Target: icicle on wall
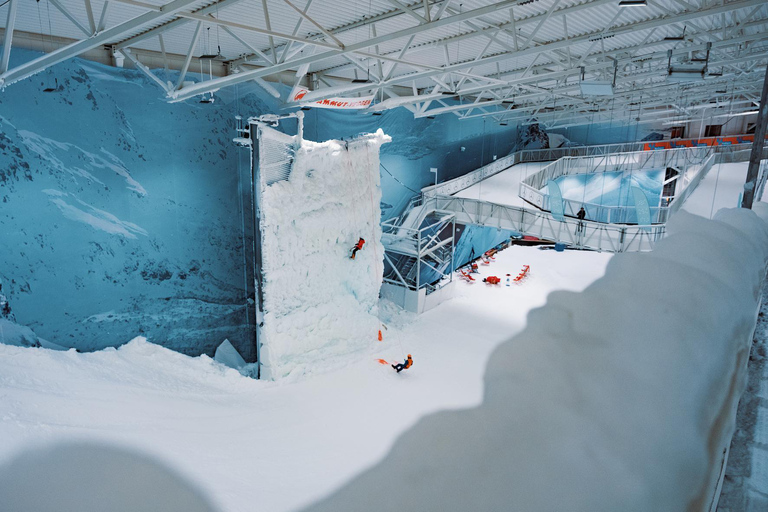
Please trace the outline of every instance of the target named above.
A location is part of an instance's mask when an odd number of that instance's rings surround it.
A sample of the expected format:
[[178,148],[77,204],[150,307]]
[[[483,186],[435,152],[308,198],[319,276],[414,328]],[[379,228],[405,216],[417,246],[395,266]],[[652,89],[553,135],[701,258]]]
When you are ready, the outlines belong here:
[[[375,134],[365,135],[347,143],[333,140],[321,143],[303,141],[295,156],[295,160],[288,180],[276,182],[262,189],[261,214],[264,320],[259,332],[261,347],[261,378],[274,379],[307,373],[341,363],[341,357],[370,347],[376,340],[379,327],[377,305],[383,270],[384,249],[381,243],[379,151],[381,145],[392,140],[379,129]],[[351,250],[360,236],[367,242],[354,260],[350,259]]]

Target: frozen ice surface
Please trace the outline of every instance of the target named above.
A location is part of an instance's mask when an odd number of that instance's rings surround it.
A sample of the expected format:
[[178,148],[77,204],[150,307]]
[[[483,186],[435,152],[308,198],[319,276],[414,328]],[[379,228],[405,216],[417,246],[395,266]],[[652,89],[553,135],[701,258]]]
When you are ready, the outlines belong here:
[[[334,140],[318,143],[305,140],[297,151],[289,179],[271,184],[262,193],[262,218],[261,222],[264,280],[264,322],[260,332],[262,377],[269,379],[283,378],[294,372],[298,375],[334,365],[349,354],[369,349],[380,328],[377,316],[378,295],[382,279],[384,250],[381,242],[379,148],[391,139],[380,131],[346,143]],[[363,249],[357,252],[356,259],[350,258],[352,248],[361,236],[365,241]],[[263,136],[272,136],[269,130]]]

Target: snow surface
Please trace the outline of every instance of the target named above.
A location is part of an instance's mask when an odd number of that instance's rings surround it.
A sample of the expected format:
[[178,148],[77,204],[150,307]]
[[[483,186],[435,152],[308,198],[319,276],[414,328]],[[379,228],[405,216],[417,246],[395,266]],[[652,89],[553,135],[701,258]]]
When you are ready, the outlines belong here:
[[510,206],[529,207],[529,204],[519,197],[519,185],[521,181],[552,162],[536,162],[515,165],[484,180],[454,194],[455,197],[476,199]]
[[324,501],[306,510],[316,511],[396,510],[403,499],[413,510],[508,510],[661,511],[706,510],[714,492],[724,447],[730,441],[738,401],[745,384],[746,366],[768,254],[768,214],[761,219],[752,211],[735,209],[720,211],[713,222],[680,211],[668,224],[669,236],[660,242],[652,253],[618,255],[612,259],[603,277],[580,294],[561,292],[551,294],[545,307],[531,311],[525,331],[500,346],[491,356],[486,372],[483,404],[470,410],[442,412],[426,417],[398,439],[388,457]]
[[732,208],[740,205],[740,196],[746,180],[748,162],[716,164],[709,170],[707,175],[700,183],[697,188],[685,202],[681,208],[687,211],[708,218],[712,218],[716,212],[722,208]]
[[[384,249],[381,242],[380,205],[379,148],[391,139],[380,130],[374,134],[346,143],[334,140],[318,143],[304,140],[296,155],[288,180],[275,182],[262,192],[261,222],[264,282],[264,320],[260,332],[262,377],[268,379],[284,378],[293,372],[310,373],[314,368],[327,366],[332,360],[369,347],[380,329],[377,307],[383,272]],[[354,260],[350,259],[351,250],[361,236],[366,242]],[[269,137],[271,132],[264,131],[262,136]]]
[[[270,510],[276,512],[294,510],[326,495],[386,455],[397,436],[424,415],[439,410],[472,407],[480,403],[483,390],[482,376],[491,350],[524,327],[527,311],[544,303],[549,292],[559,289],[581,290],[602,275],[611,255],[577,251],[556,252],[528,247],[513,247],[498,254],[491,266],[481,266],[479,276],[517,274],[524,264],[531,264],[531,273],[522,284],[508,287],[456,282],[456,297],[419,317],[404,313],[384,300],[379,313],[386,326],[383,342],[372,342],[367,355],[351,358],[349,366],[303,379],[272,382],[250,380],[204,356],[193,358],[138,339],[116,350],[111,348],[92,353],[57,352],[0,345],[0,466],[17,457],[26,458],[25,450],[45,448],[57,442],[89,440],[128,449],[151,456],[203,490],[220,511]],[[376,357],[397,361],[412,352],[415,362],[413,368],[399,375],[375,361]]]
[[139,511],[186,512],[210,512],[214,510],[201,493],[181,477],[151,458],[133,451],[90,443],[79,442],[60,446],[55,446],[38,450],[14,461],[12,465],[0,471],[0,494],[3,498],[2,510],[16,512],[135,512]]

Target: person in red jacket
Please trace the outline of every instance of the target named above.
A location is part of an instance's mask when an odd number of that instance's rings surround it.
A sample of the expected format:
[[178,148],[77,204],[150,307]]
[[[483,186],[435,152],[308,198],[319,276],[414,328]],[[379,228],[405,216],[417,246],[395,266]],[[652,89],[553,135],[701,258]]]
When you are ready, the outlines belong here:
[[484,282],[491,284],[499,284],[500,282],[501,281],[499,277],[495,276],[490,276],[488,277],[483,279],[483,283]]
[[365,244],[365,241],[361,236],[358,241],[355,245],[352,250],[352,253],[350,257],[351,259],[355,259],[355,256],[357,251],[362,249],[364,244]]
[[399,373],[403,370],[405,369],[409,369],[413,364],[413,362],[411,354],[408,354],[406,360],[402,363],[392,364],[391,366]]

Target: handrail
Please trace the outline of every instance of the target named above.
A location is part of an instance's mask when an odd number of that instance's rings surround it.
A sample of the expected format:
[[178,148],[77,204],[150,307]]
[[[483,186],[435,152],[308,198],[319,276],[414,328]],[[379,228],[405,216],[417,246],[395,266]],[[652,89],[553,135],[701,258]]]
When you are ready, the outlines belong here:
[[[568,156],[596,156],[635,151],[645,151],[652,154],[655,150],[647,148],[657,142],[639,142],[625,143],[528,150],[521,150],[507,155],[466,174],[438,184],[421,188],[421,196],[452,195],[510,167],[522,163],[553,161]],[[739,143],[729,144],[706,145],[718,153],[734,152],[751,147],[751,142]],[[701,138],[675,139],[671,142],[678,144],[706,140]],[[753,135],[739,135],[737,136],[712,138],[712,140],[729,139],[734,138],[738,141]]]
[[[639,151],[615,153],[609,155],[578,157],[564,157],[548,165],[521,181],[519,187],[519,196],[539,209],[550,211],[549,195],[544,188],[549,181],[570,175],[675,168],[680,172],[677,192],[690,188],[690,183],[701,170],[706,158],[713,153],[713,147],[697,147],[695,148],[682,148],[663,151]],[[625,205],[614,206],[588,202],[563,199],[565,214],[575,216],[579,208],[584,207],[587,219],[609,223],[636,223],[635,210]],[[652,223],[665,222],[668,217],[668,204],[658,204],[650,208]]]
[[642,251],[652,251],[655,242],[662,238],[665,232],[665,225],[656,225],[648,226],[608,224],[567,218],[561,221],[555,219],[549,213],[513,206],[503,205],[474,199],[451,196],[439,196],[428,199],[428,207],[456,213],[456,222],[493,227],[527,234],[577,247],[609,252]]
[[[422,189],[422,194],[411,199],[408,209],[400,216],[382,223],[383,235],[406,240],[408,234],[419,236],[420,229],[401,227],[402,221],[414,207],[419,207],[422,214],[437,210],[453,213],[459,223],[486,225],[518,232],[594,250],[615,252],[651,250],[656,241],[665,235],[665,223],[646,226],[616,224],[621,220],[610,217],[607,223],[569,218],[559,221],[546,212],[452,196],[456,192],[519,163],[539,161],[567,156],[584,156],[591,157],[635,152],[647,143],[628,143],[539,150],[524,150],[513,153],[458,178]],[[668,208],[653,207],[652,212],[662,223],[667,221],[672,213],[678,210],[715,163],[748,160],[748,147],[752,144],[732,144],[701,148],[680,148],[657,153],[661,154],[673,151],[672,155],[708,155],[694,176],[683,172],[679,178],[688,185],[670,204]],[[646,151],[646,162],[653,161],[657,152]],[[575,215],[572,204],[566,209],[566,214]],[[768,166],[762,165],[760,173],[768,173]],[[764,151],[764,158],[768,157],[768,146]]]

